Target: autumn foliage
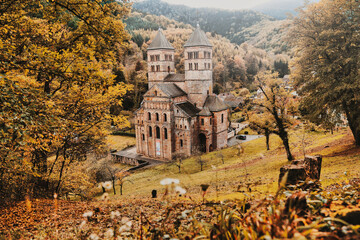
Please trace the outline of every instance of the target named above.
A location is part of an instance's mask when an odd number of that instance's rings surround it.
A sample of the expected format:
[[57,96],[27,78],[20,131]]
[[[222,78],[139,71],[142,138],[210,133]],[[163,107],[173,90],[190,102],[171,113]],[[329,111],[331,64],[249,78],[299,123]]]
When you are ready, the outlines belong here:
[[[21,198],[26,194],[32,194],[37,189],[41,192],[48,189],[50,175],[56,174],[58,179],[55,191],[59,190],[63,173],[74,162],[85,158],[87,153],[100,153],[104,146],[104,138],[110,125],[125,124],[125,120],[121,115],[115,116],[110,115],[110,107],[115,104],[121,105],[121,98],[130,87],[122,83],[115,83],[113,70],[118,64],[126,48],[129,37],[121,20],[130,11],[127,1],[56,0],[52,1],[30,0],[21,1],[4,1],[0,7],[0,86],[1,91],[0,132],[0,182],[1,200],[12,198]],[[56,173],[47,160],[50,155],[56,155],[56,161],[62,165]]]

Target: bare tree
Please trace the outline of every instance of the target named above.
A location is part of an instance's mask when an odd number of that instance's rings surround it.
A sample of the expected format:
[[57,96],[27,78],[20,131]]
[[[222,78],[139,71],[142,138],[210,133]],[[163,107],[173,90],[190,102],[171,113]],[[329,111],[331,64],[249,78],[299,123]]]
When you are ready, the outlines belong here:
[[179,154],[175,154],[173,163],[178,169],[179,173],[181,173],[181,169],[183,162],[184,158],[185,158],[184,154],[180,154],[182,153]]
[[217,157],[217,158],[221,159],[222,163],[224,164],[225,163],[224,160],[224,156],[221,150],[219,151],[218,151],[216,155]]
[[124,169],[121,170],[116,173],[116,177],[117,177],[120,188],[120,195],[124,194],[123,193],[123,187],[125,180],[126,182],[125,177],[126,179],[129,175],[130,177],[130,172],[129,172]]
[[196,157],[196,161],[200,166],[201,171],[203,171],[203,167],[204,167],[206,163],[205,160],[202,159],[201,155],[200,155]]

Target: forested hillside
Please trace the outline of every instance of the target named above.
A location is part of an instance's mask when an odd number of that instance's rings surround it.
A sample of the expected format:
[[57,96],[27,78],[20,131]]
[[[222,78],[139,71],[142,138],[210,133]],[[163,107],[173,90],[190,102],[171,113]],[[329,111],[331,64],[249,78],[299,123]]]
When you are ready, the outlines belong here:
[[[147,71],[146,56],[147,47],[155,36],[159,27],[163,29],[164,33],[176,50],[175,59],[177,72],[182,73],[184,68],[183,61],[183,46],[194,29],[191,25],[179,22],[168,18],[134,11],[125,21],[126,27],[130,32],[132,36],[132,43],[123,62],[123,68],[118,70],[118,80],[127,82],[134,85],[133,91],[129,93],[124,102],[124,107],[129,110],[137,108],[141,101],[143,93],[147,90],[147,80],[146,75]],[[288,56],[283,54],[274,54],[246,43],[240,45],[230,42],[230,40],[218,34],[208,32],[207,36],[213,45],[213,53],[214,91],[217,93],[238,87],[245,86],[251,89],[253,88],[252,83],[255,75],[261,70],[271,69],[280,70],[275,68],[280,61],[287,64],[288,60]],[[280,44],[277,49],[281,49]],[[270,48],[276,45],[271,45]]]
[[[168,4],[159,0],[148,0],[143,2],[134,3],[133,7],[135,10],[159,16],[164,16],[170,19],[189,24],[194,27],[199,23],[204,31],[220,35],[239,45],[247,41],[254,41],[260,44],[256,45],[269,51],[284,52],[288,49],[282,39],[282,21],[275,20],[274,18],[252,10],[240,10],[234,11],[204,8],[193,8],[185,6]],[[269,44],[264,46],[263,41],[268,41],[273,42],[278,41],[282,42],[275,46],[275,50],[273,50]],[[142,22],[147,29],[156,27],[146,22]],[[140,23],[141,20],[130,19],[132,23]],[[257,31],[252,30],[255,25]]]
[[291,25],[291,20],[282,20],[274,21],[268,20],[264,20],[235,34],[234,35],[234,42],[245,42],[255,47],[263,49],[267,51],[275,54],[279,54],[283,53],[288,55],[290,51],[290,47],[285,39]]

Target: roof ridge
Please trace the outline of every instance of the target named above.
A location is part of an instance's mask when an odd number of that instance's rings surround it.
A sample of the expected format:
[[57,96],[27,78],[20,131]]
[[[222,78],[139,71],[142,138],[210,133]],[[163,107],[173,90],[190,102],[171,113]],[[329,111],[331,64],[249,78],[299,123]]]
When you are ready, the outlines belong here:
[[201,46],[207,46],[212,47],[212,45],[209,41],[204,31],[201,30],[200,25],[197,25],[196,29],[194,31],[188,40],[185,44],[184,47]]
[[162,49],[166,49],[175,50],[173,46],[170,43],[162,32],[162,30],[160,27],[157,34],[148,47],[148,50]]

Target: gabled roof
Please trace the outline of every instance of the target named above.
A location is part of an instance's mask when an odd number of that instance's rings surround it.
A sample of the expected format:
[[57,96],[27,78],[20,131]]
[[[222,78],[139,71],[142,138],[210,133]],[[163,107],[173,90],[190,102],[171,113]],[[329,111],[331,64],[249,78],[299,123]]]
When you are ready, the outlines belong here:
[[204,107],[198,114],[200,116],[211,116],[212,115],[208,107]]
[[156,86],[167,95],[170,97],[177,97],[187,95],[187,93],[183,91],[183,90],[173,83],[161,83],[154,85]]
[[197,116],[195,115],[199,112],[201,111],[191,103],[187,101],[182,103],[176,104],[177,108],[178,107],[182,110],[188,115],[191,117]]
[[185,44],[184,47],[202,46],[205,46],[212,47],[212,45],[209,41],[206,35],[200,28],[199,24],[198,23],[197,27],[188,40]]
[[163,34],[161,29],[160,28],[157,34],[149,46],[148,49],[149,50],[163,49],[167,49],[174,50],[174,49],[170,43]]
[[204,104],[204,108],[206,107],[212,112],[216,112],[228,109],[229,107],[221,100],[215,95],[208,95],[207,99],[206,99]]
[[170,74],[166,76],[164,80],[164,82],[181,82],[185,81],[185,74]]

